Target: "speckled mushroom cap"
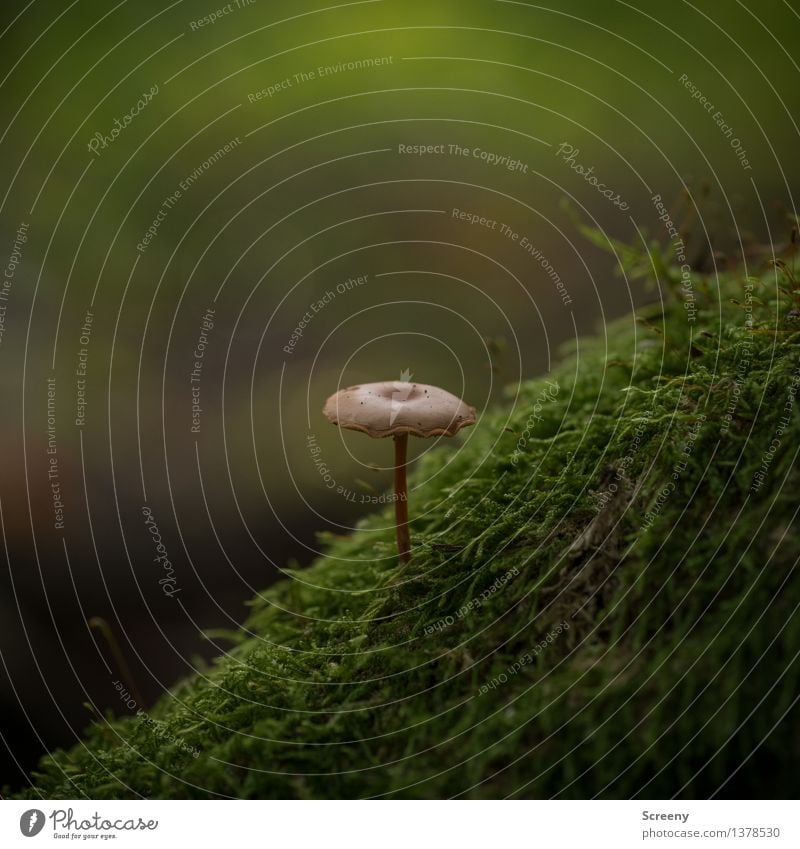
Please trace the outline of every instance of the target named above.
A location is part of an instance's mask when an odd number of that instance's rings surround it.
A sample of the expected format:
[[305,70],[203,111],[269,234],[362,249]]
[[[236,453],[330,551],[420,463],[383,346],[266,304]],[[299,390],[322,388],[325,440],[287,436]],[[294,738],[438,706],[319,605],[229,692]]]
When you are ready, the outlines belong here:
[[329,421],[341,427],[361,431],[373,437],[385,437],[406,433],[421,437],[429,437],[441,435],[454,436],[462,427],[474,424],[476,420],[476,410],[442,388],[423,384],[394,381],[388,381],[347,387],[334,394],[327,401],[322,411]]

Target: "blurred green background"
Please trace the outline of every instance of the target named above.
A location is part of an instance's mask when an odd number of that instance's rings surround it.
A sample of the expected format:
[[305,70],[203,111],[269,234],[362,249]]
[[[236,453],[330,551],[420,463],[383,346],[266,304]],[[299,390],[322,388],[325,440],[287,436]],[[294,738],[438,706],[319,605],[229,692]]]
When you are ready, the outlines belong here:
[[[5,2],[2,11],[2,259],[6,282],[0,354],[0,497],[5,545],[2,630],[4,735],[12,783],[42,748],[69,741],[91,717],[83,703],[119,711],[113,658],[85,621],[96,614],[109,620],[147,703],[220,647],[199,632],[240,622],[245,600],[274,580],[291,560],[306,564],[317,551],[316,531],[346,532],[390,483],[391,445],[333,429],[319,415],[324,399],[342,385],[401,377],[442,385],[484,410],[523,378],[548,371],[560,345],[659,295],[612,273],[616,262],[582,239],[564,202],[583,220],[629,242],[668,237],[652,197],[659,195],[684,234],[693,268],[768,255],[770,243],[787,239],[798,175],[798,6],[779,0],[631,4],[601,0],[550,3],[462,2],[245,3]],[[179,592],[167,596],[142,507],[153,510]],[[54,481],[64,510],[64,528],[54,511]],[[454,452],[466,435],[437,447]],[[437,445],[415,440],[416,454]],[[47,379],[56,380],[49,412]],[[612,204],[593,178],[620,200]]]

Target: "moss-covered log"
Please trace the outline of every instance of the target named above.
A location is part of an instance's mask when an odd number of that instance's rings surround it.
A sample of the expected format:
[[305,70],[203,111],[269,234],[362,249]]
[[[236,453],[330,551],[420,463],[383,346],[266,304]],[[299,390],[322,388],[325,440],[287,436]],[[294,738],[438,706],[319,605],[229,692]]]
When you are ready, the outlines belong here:
[[794,766],[800,757],[796,701],[800,692],[798,485],[800,342],[796,286],[789,271],[773,265],[753,279],[740,270],[691,278],[690,286],[655,256],[634,258],[658,271],[664,302],[610,325],[542,379],[509,389],[508,404],[485,415],[472,432],[427,454],[412,476],[412,562],[397,565],[390,511],[365,518],[351,537],[328,537],[326,555],[260,595],[231,648],[205,671],[180,685],[145,717],[108,717],[90,727],[81,746],[45,758],[27,795],[51,797],[590,797],[738,795],[780,797],[796,793]]

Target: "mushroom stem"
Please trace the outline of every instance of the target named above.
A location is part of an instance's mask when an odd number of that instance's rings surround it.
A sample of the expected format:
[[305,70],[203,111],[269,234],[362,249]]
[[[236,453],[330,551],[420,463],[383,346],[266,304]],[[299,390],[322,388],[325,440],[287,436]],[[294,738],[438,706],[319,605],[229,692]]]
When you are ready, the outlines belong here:
[[410,543],[408,519],[407,484],[406,475],[408,433],[401,433],[394,436],[395,454],[395,506],[397,542],[400,562],[404,564],[408,562],[410,557]]

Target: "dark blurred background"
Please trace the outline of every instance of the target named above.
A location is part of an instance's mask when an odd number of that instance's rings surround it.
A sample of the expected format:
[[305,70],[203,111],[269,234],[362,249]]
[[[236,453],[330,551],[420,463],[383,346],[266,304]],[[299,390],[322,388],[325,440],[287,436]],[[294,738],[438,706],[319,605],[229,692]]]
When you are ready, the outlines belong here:
[[659,196],[687,237],[688,262],[706,269],[786,236],[798,174],[798,4],[776,0],[623,3],[601,0],[548,3],[388,0],[349,3],[205,2],[6,0],[0,13],[2,191],[0,261],[0,507],[4,548],[0,556],[0,700],[4,782],[18,787],[43,750],[72,742],[97,711],[126,712],[115,688],[120,663],[91,617],[105,619],[140,691],[143,708],[225,645],[215,633],[243,621],[247,600],[291,566],[314,558],[319,530],[344,534],[390,484],[390,445],[333,429],[319,415],[323,400],[340,386],[413,374],[415,380],[444,386],[483,410],[521,379],[546,372],[560,345],[657,296],[613,273],[615,260],[580,237],[571,215],[629,242],[668,237],[653,196]]

